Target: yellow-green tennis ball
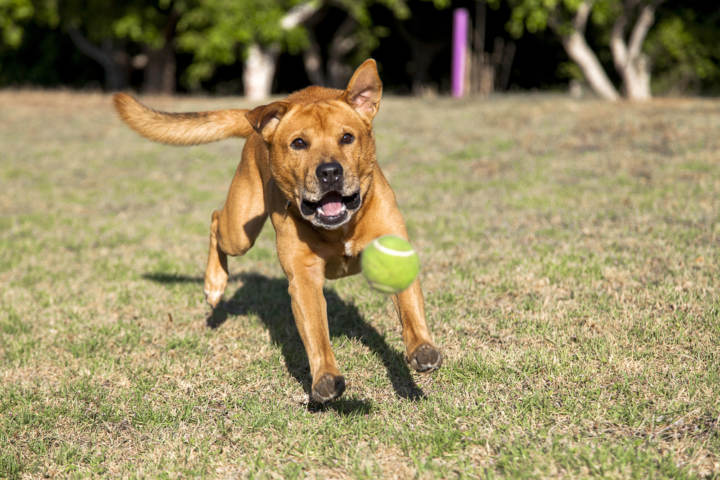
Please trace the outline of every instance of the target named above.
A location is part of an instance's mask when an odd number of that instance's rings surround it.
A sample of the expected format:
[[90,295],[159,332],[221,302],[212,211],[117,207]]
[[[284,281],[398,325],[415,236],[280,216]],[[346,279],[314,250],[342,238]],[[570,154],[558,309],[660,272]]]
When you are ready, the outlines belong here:
[[377,238],[364,248],[361,258],[362,273],[369,283],[371,287],[381,292],[390,294],[402,292],[413,283],[419,271],[419,259],[411,244],[402,238],[394,235],[386,235]]

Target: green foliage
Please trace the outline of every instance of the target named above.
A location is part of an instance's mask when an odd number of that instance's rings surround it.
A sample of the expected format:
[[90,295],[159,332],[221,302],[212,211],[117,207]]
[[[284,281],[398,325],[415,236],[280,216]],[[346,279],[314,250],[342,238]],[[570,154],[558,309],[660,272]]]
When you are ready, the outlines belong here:
[[660,20],[648,39],[646,49],[658,74],[655,81],[658,91],[671,91],[676,92],[697,91],[705,84],[718,81],[720,77],[720,40],[715,21],[710,17],[698,18],[698,13],[689,9],[684,9],[673,13]]
[[[197,88],[201,82],[212,75],[216,66],[233,64],[243,57],[249,44],[256,43],[295,54],[303,51],[309,44],[308,33],[303,24],[289,29],[281,28],[281,22],[290,9],[301,4],[314,4],[318,9],[328,7],[331,3],[318,0],[305,1],[291,0],[245,0],[229,3],[223,0],[208,0],[188,9],[179,22],[177,44],[179,49],[193,54],[194,61],[185,73],[184,80],[190,88]],[[389,33],[386,28],[375,25],[370,12],[370,7],[377,4],[382,5],[388,9],[399,19],[410,17],[410,10],[405,0],[340,0],[331,4],[343,10],[354,20],[356,29],[354,33],[357,44],[354,57],[365,58],[378,44],[380,39]],[[448,0],[432,0],[436,7],[443,8],[449,5]]]
[[[281,28],[281,20],[292,7],[311,3],[319,10],[342,10],[353,22],[354,49],[341,60],[354,65],[370,54],[391,31],[386,26],[378,25],[372,14],[380,6],[388,9],[396,18],[405,19],[412,15],[412,3],[406,0],[240,0],[229,2],[222,0],[129,0],[121,2],[102,0],[0,0],[0,42],[2,83],[31,83],[36,84],[61,82],[56,65],[81,65],[83,61],[70,43],[57,42],[70,29],[77,29],[91,42],[98,46],[109,41],[117,51],[125,51],[129,57],[148,48],[160,48],[168,39],[168,28],[177,20],[173,42],[176,51],[191,54],[192,62],[181,74],[184,85],[197,89],[202,81],[210,78],[218,66],[242,62],[248,45],[256,43],[274,50],[300,54],[309,44],[308,32],[303,24],[290,29]],[[702,0],[668,0],[658,9],[656,25],[652,28],[644,46],[653,67],[654,88],[658,91],[690,92],[707,91],[720,82],[720,41],[717,27],[718,15],[716,7]],[[506,28],[514,37],[541,32],[549,28],[561,36],[567,32],[582,0],[485,0],[493,10],[506,5],[511,11]],[[588,39],[603,65],[611,65],[607,48],[608,34],[623,5],[622,0],[595,0],[592,4]],[[580,75],[577,67],[567,63],[558,67],[559,76],[575,78]],[[451,0],[424,0],[438,9],[451,7]],[[76,74],[78,84],[95,73]],[[31,67],[18,68],[27,58],[33,58]],[[23,52],[35,52],[29,57]],[[41,49],[42,58],[35,53]]]
[[56,0],[0,0],[0,47],[7,47],[13,49],[19,48],[25,38],[25,31],[27,26],[33,23],[53,26],[57,26],[58,16],[58,8]]
[[591,19],[595,25],[607,27],[614,21],[621,12],[622,7],[622,2],[618,0],[599,0],[593,4]]
[[110,38],[127,40],[155,48],[161,47],[164,40],[164,30],[171,12],[182,15],[190,6],[193,0],[171,2],[167,0],[157,0],[149,2],[140,0],[121,2],[108,2],[100,0],[66,0],[58,4],[58,15],[60,25],[64,28],[76,28],[80,30],[92,41],[98,42]]
[[179,21],[177,43],[179,49],[193,54],[194,60],[185,75],[185,81],[192,87],[197,87],[201,81],[209,77],[217,65],[226,65],[234,63],[244,55],[244,46],[254,42],[264,45],[277,45],[292,52],[300,51],[307,43],[307,37],[303,26],[284,30],[280,25],[282,19],[292,7],[302,3],[295,0],[244,0],[229,3],[223,0],[207,0],[188,9]]
[[152,6],[146,6],[138,8],[140,6],[135,5],[128,8],[126,12],[114,21],[112,27],[113,32],[117,37],[127,39],[156,48],[162,47],[163,39],[163,32],[162,28],[168,16],[166,12],[162,12]]
[[29,20],[35,13],[34,8],[30,0],[0,0],[0,46],[5,45],[14,48],[19,46],[23,38],[23,24]]
[[[526,32],[531,34],[541,32],[551,27],[563,35],[569,28],[571,20],[584,0],[507,0],[507,4],[511,7],[511,17],[507,25],[507,30],[518,39]],[[608,26],[617,16],[620,11],[621,5],[621,0],[597,0],[592,5],[592,12],[591,19],[594,24],[601,26]],[[489,5],[496,8],[503,0],[490,0]]]
[[[376,25],[371,17],[370,7],[377,4],[385,6],[398,18],[408,18],[410,11],[406,0],[341,0],[332,3],[318,0],[244,0],[229,2],[222,0],[131,0],[124,2],[109,2],[102,0],[0,0],[0,45],[18,46],[23,40],[24,25],[31,21],[47,28],[63,30],[76,29],[91,42],[97,45],[109,40],[122,44],[130,51],[162,47],[168,39],[168,30],[177,18],[173,39],[177,50],[192,54],[193,62],[184,73],[183,81],[192,88],[197,88],[201,81],[210,77],[218,65],[229,65],[242,60],[248,45],[254,43],[297,54],[308,46],[308,34],[303,24],[290,28],[281,28],[281,21],[293,7],[309,3],[318,8],[341,8],[355,23],[356,55],[365,56],[378,45],[379,39],[388,34],[388,30]],[[432,0],[439,9],[450,5],[448,0]]]
[[577,64],[573,62],[567,61],[559,64],[557,71],[557,75],[562,78],[569,79],[581,80],[584,78],[581,70]]
[[403,19],[410,16],[409,8],[404,0],[362,0],[358,1],[350,0],[340,0],[338,3],[347,13],[359,23],[363,25],[370,25],[372,21],[369,10],[369,6],[374,3],[382,4],[393,12],[399,18]]
[[512,7],[511,17],[507,25],[508,31],[517,38],[521,37],[525,31],[535,33],[546,29],[551,15],[555,13],[558,8],[558,0],[508,0],[508,4]]

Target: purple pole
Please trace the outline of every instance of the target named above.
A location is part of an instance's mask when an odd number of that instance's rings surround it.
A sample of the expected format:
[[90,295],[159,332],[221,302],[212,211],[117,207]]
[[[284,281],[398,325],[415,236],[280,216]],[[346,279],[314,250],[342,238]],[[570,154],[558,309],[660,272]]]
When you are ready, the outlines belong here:
[[453,27],[453,47],[452,70],[452,76],[451,80],[452,86],[452,96],[456,98],[463,97],[465,90],[465,82],[467,49],[468,27],[469,19],[468,10],[464,8],[459,8],[454,10]]

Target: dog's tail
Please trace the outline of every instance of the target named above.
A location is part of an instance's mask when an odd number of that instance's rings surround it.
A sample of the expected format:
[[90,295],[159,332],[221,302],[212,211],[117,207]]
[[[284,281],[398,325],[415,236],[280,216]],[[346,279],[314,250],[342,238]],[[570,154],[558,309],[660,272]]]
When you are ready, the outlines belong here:
[[158,111],[148,108],[129,95],[117,92],[113,97],[114,106],[123,121],[139,134],[151,140],[163,143],[177,145],[192,145],[212,142],[231,137],[247,137],[254,131],[246,117],[247,109],[231,109],[201,112],[181,113],[171,113]]

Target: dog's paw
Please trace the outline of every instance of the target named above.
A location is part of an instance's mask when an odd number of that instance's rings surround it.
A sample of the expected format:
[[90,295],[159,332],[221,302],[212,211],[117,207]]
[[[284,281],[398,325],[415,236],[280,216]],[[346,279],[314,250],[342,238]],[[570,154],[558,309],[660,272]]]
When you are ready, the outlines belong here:
[[311,396],[311,400],[318,403],[325,403],[341,396],[345,389],[345,380],[343,376],[336,376],[326,373],[317,380],[312,387]]
[[205,289],[204,291],[206,300],[209,305],[213,308],[217,306],[222,297],[224,292],[221,290],[211,290]]
[[443,358],[441,353],[432,345],[425,343],[415,349],[408,358],[408,362],[412,368],[419,372],[430,372],[436,370],[441,366]]

